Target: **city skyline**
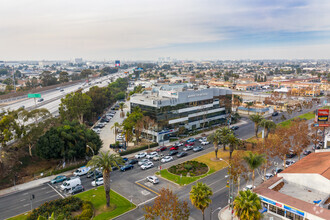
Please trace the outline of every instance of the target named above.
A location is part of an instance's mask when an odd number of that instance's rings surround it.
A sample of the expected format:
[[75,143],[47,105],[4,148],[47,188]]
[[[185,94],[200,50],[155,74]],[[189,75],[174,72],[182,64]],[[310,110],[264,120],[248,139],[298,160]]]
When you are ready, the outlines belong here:
[[141,59],[148,60],[155,60],[159,57],[172,57],[178,59],[323,59],[329,59],[330,41],[330,16],[328,12],[330,8],[330,3],[325,1],[265,1],[259,0],[247,1],[148,1],[144,0],[119,2],[99,1],[93,4],[87,1],[65,1],[47,2],[38,0],[24,1],[4,1],[3,6],[0,10],[1,29],[0,45],[1,51],[0,60],[67,60],[77,56],[89,60]]

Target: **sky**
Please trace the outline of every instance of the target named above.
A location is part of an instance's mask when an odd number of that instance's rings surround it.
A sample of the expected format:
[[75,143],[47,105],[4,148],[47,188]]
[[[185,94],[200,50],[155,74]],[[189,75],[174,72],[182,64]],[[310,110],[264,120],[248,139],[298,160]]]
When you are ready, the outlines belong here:
[[160,57],[170,57],[174,59],[214,60],[225,59],[330,59],[330,0],[191,0],[51,0],[1,0],[0,15],[0,60],[66,60],[81,57],[86,60],[156,60]]

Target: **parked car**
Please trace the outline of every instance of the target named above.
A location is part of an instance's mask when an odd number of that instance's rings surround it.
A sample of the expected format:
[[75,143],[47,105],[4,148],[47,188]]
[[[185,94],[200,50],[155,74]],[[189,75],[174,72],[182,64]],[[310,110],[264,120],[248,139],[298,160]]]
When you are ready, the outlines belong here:
[[152,152],[146,155],[147,160],[148,159],[151,159],[156,156],[158,156],[158,153],[156,152]]
[[75,176],[81,176],[87,174],[90,169],[90,167],[86,167],[84,166],[79,168],[72,174]]
[[245,188],[243,188],[244,191],[249,190],[251,190],[255,188],[255,186],[250,185],[246,185]]
[[105,127],[105,124],[101,122],[101,123],[98,124],[98,127],[101,128]]
[[194,138],[190,138],[185,142],[190,143],[195,142],[197,140]]
[[287,159],[288,158],[292,158],[296,156],[296,154],[292,152],[288,153],[290,154],[286,154]]
[[207,145],[211,143],[208,141],[203,141],[202,140],[201,145]]
[[150,176],[146,177],[146,180],[154,184],[158,184],[159,183],[159,179],[155,176]]
[[138,164],[140,166],[147,162],[151,162],[150,161],[149,159],[143,159],[139,161]]
[[204,148],[201,146],[196,146],[198,147],[194,147],[193,150],[195,152],[202,151]]
[[73,195],[78,193],[84,191],[84,187],[82,185],[78,185],[74,187],[68,192]]
[[102,118],[101,121],[102,122],[104,123],[105,121],[106,123],[110,122],[110,119],[106,118]]
[[180,148],[177,146],[172,146],[170,149],[170,151],[174,150],[178,150]]
[[295,163],[295,161],[293,160],[286,160],[285,168],[286,167],[288,167]]
[[184,142],[177,142],[173,145],[175,146],[179,146],[177,147],[184,146]]
[[185,144],[185,147],[190,146],[194,146],[194,142],[190,142],[190,143]]
[[231,130],[238,130],[239,128],[239,126],[233,126],[232,125]]
[[102,172],[100,172],[96,170],[94,171],[95,170],[90,170],[87,174],[87,178],[94,178],[94,177],[94,172],[96,177],[95,178],[99,178],[103,176]]
[[184,147],[183,150],[186,151],[192,150],[194,147],[192,146],[186,146],[188,147]]
[[278,116],[279,113],[278,112],[274,112],[273,111],[272,116]]
[[302,153],[305,155],[310,155],[308,154],[313,153],[309,150],[306,150]]
[[274,176],[274,175],[270,173],[266,173],[265,178],[264,176],[264,180],[267,180]]
[[81,185],[81,181],[79,177],[78,178],[74,178],[69,180],[64,181],[62,185],[60,187],[61,190],[69,190],[78,185]]
[[104,184],[103,179],[103,177],[96,179],[96,181],[92,181],[91,184],[93,186],[99,186]]
[[141,169],[143,170],[148,169],[154,167],[154,164],[150,161],[148,162],[147,162],[141,165]]
[[129,165],[125,165],[120,168],[120,171],[124,172],[125,171],[131,169],[133,169],[135,167],[131,164],[127,164]]
[[165,156],[162,160],[161,158],[161,162],[164,163],[169,162],[173,160],[173,157],[169,156]]
[[136,155],[135,156],[136,159],[139,159],[145,157],[147,154],[144,152],[140,152],[142,153],[139,153]]
[[165,146],[161,146],[155,150],[158,152],[159,152],[167,150],[167,147]]
[[138,160],[134,159],[130,159],[130,161],[129,159],[127,163],[130,164],[134,164],[138,163]]
[[207,141],[207,137],[203,137],[199,139],[199,142]]
[[183,157],[187,155],[187,152],[183,151],[182,151],[178,153],[177,156],[178,158]]
[[277,169],[275,172],[275,174],[277,174],[283,171],[283,169]]
[[57,183],[62,182],[68,179],[66,176],[62,175],[55,177],[52,181],[51,179],[51,184],[53,184]]
[[95,128],[92,129],[95,133],[100,134],[101,130],[101,129],[93,127]]
[[178,153],[178,151],[176,150],[173,150],[169,151],[168,155],[171,156],[172,156]]

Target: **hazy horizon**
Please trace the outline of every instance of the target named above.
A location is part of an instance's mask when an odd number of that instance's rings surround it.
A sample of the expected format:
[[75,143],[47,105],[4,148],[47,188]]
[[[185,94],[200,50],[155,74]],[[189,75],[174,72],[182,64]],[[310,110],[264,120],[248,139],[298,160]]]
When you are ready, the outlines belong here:
[[169,57],[181,60],[239,60],[243,59],[260,60],[272,59],[276,60],[313,59],[330,59],[330,2],[323,0],[277,0],[273,1],[255,0],[248,1],[240,0],[233,1],[201,0],[162,1],[141,0],[111,1],[101,0],[94,2],[83,0],[79,1],[75,0],[69,1],[60,0],[54,1],[30,0],[4,0],[0,9],[0,18],[2,22],[0,26],[0,60],[70,60],[74,58],[81,57],[86,60],[156,60],[160,57]]

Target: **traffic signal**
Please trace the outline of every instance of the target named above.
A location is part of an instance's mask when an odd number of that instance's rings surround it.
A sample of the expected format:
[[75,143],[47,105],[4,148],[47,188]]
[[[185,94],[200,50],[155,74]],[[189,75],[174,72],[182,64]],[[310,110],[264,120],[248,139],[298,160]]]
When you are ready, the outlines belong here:
[[229,180],[227,180],[226,187],[229,188]]

